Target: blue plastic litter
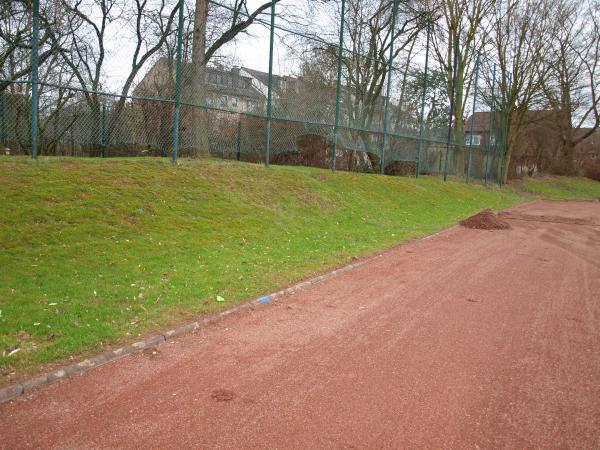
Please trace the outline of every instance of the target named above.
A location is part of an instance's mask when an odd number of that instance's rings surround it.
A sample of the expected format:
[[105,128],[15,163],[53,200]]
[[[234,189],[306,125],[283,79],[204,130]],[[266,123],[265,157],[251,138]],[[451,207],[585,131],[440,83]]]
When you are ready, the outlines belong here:
[[262,297],[258,300],[259,302],[260,303],[267,303],[272,299],[268,296],[264,296],[266,297]]

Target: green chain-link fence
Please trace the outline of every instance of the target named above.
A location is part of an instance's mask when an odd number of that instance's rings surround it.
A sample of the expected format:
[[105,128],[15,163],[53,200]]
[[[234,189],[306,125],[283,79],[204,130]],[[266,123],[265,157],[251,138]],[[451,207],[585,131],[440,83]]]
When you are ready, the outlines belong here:
[[[448,82],[448,75],[457,65],[434,56],[434,34],[436,54],[451,45],[445,33],[431,17],[395,0],[380,12],[381,26],[376,37],[363,35],[357,15],[362,2],[343,0],[315,4],[307,18],[281,0],[255,16],[248,33],[241,33],[220,47],[219,53],[206,64],[196,64],[193,53],[194,7],[181,0],[163,3],[163,14],[171,10],[173,24],[132,79],[112,84],[99,82],[105,69],[96,74],[75,42],[70,53],[60,52],[49,58],[43,57],[49,48],[47,14],[53,3],[34,1],[31,10],[16,11],[17,25],[31,28],[30,43],[21,47],[20,60],[31,61],[31,72],[16,78],[4,69],[0,83],[0,134],[5,151],[14,154],[84,156],[158,156],[176,158],[210,154],[216,157],[262,163],[305,165],[344,170],[403,175],[440,174],[487,180],[502,179],[506,122],[495,63],[475,51],[466,71],[469,81],[460,87]],[[220,24],[235,24],[250,17],[250,11],[225,2],[208,1],[207,35]],[[462,89],[463,116],[455,120],[455,89]],[[46,15],[40,32],[39,7]],[[80,26],[96,27],[92,19]],[[70,54],[76,54],[78,61],[67,61]],[[140,52],[151,45],[146,38]],[[463,133],[456,131],[460,119]]]

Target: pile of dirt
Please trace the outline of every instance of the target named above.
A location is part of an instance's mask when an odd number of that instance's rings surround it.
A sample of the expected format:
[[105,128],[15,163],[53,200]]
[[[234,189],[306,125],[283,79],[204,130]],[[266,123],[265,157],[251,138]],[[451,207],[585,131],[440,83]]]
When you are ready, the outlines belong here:
[[492,230],[505,229],[511,229],[509,223],[501,219],[491,210],[488,209],[483,211],[460,222],[463,227],[474,229]]

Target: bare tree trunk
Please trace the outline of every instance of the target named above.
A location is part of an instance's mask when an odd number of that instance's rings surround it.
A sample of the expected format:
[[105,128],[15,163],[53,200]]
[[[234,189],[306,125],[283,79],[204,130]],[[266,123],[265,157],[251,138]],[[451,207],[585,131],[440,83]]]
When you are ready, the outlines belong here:
[[[461,168],[461,171],[464,167],[465,161],[465,156],[464,145],[465,141],[463,120],[464,110],[464,70],[459,61],[459,70],[457,70],[457,74],[455,82],[455,120],[453,134],[454,142],[453,159],[452,166],[454,170]],[[459,172],[457,175],[461,175]]]
[[196,0],[195,7],[192,53],[192,61],[194,65],[205,65],[206,39],[206,27],[208,16],[208,4],[207,0]]
[[561,150],[561,158],[560,167],[563,172],[563,175],[575,175],[576,172],[575,167],[574,155],[575,153],[575,147],[573,144],[572,140],[568,140],[563,143]]
[[[445,30],[433,34],[432,43],[434,54],[440,66],[445,68],[446,82],[448,97],[453,97],[454,105],[453,141],[455,145],[451,147],[451,152],[448,156],[449,172],[462,170],[465,164],[464,149],[465,140],[463,118],[466,100],[465,89],[467,96],[474,71],[469,70],[471,59],[481,49],[488,38],[486,29],[489,25],[487,20],[492,12],[496,0],[423,0],[430,10],[436,15],[440,14],[443,19]],[[457,67],[453,68],[453,61],[457,61]]]
[[501,163],[498,164],[497,172],[497,179],[500,180],[501,179],[503,184],[506,184],[508,180],[510,167],[512,156],[516,142],[516,137],[511,136],[507,136],[506,152],[503,159],[500,158]]
[[195,7],[192,52],[192,59],[189,71],[187,75],[191,78],[189,83],[184,84],[189,87],[189,91],[184,93],[184,97],[187,102],[197,106],[192,108],[191,115],[189,135],[190,140],[193,147],[193,155],[196,156],[209,153],[208,126],[207,111],[199,106],[206,103],[205,75],[206,59],[206,28],[208,17],[208,0],[196,0]]

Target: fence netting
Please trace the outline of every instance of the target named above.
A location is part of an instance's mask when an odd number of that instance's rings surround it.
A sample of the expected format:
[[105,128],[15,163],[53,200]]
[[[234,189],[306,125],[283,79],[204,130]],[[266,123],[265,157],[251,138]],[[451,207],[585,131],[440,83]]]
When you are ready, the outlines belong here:
[[[3,62],[0,78],[0,136],[6,153],[21,154],[101,157],[122,156],[192,157],[205,155],[258,163],[300,165],[394,175],[439,174],[486,180],[501,180],[505,128],[494,61],[473,50],[462,83],[450,79],[455,67],[444,56],[451,44],[445,31],[426,13],[397,0],[370,2],[351,0],[320,1],[283,0],[267,6],[233,0],[140,2],[89,0],[72,3],[41,0],[38,14],[35,0],[33,4],[16,2],[1,17],[5,32],[0,42]],[[8,37],[21,40],[16,48]],[[197,7],[203,3],[205,11],[199,15]]]

